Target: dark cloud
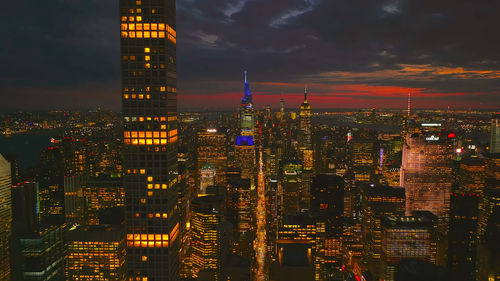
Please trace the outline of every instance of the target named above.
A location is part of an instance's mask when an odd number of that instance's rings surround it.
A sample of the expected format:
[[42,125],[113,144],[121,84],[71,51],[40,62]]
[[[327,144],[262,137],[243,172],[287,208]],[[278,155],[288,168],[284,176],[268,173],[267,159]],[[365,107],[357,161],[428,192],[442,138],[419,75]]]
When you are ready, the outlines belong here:
[[[459,104],[469,99],[471,106],[489,104],[498,108],[500,88],[500,43],[497,14],[500,9],[500,2],[495,0],[440,0],[393,0],[371,1],[329,0],[177,0],[177,13],[179,98],[182,105],[196,106],[195,101],[219,93],[237,93],[241,91],[242,70],[249,70],[251,80],[258,82],[316,83],[318,95],[335,94],[319,85],[349,84],[423,88],[430,93],[466,93],[462,95],[439,96],[443,104],[455,101]],[[55,0],[50,3],[32,0],[8,1],[3,5],[4,15],[1,20],[3,41],[0,47],[0,95],[11,98],[0,109],[22,107],[31,100],[47,99],[56,101],[44,104],[52,107],[60,98],[62,106],[75,107],[82,104],[81,98],[62,99],[61,92],[80,97],[84,91],[91,91],[88,96],[95,100],[84,103],[85,107],[100,104],[112,106],[116,99],[111,98],[113,91],[119,97],[119,18],[117,1],[79,0]],[[287,95],[299,94],[301,87],[291,86],[272,87],[263,83],[255,83],[254,91],[270,98],[283,92]],[[375,90],[368,95],[379,98]],[[93,92],[88,85],[95,87]],[[106,93],[101,96],[94,93]]]

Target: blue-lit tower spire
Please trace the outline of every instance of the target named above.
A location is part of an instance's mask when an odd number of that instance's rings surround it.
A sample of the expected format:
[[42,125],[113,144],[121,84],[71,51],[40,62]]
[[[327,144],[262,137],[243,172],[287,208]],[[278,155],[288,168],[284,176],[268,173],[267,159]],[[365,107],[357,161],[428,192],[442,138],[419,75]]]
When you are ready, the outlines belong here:
[[242,106],[247,107],[253,107],[252,102],[252,93],[250,90],[250,86],[247,79],[247,71],[244,71],[244,96],[242,99]]

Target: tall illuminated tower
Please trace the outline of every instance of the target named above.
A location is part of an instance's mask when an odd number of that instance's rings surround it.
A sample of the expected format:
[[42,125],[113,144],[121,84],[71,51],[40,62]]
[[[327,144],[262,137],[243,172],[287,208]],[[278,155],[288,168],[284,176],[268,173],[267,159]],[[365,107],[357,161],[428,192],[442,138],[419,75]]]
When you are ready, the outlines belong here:
[[302,175],[302,181],[301,185],[300,192],[299,206],[300,210],[308,210],[310,206],[310,193],[311,185],[313,174],[312,170],[314,165],[313,162],[312,136],[311,127],[311,107],[307,99],[307,88],[305,88],[304,95],[304,100],[300,108],[299,118],[300,124],[299,140],[299,144],[302,161],[303,170]]
[[11,233],[11,222],[12,218],[11,211],[11,167],[9,162],[0,154],[0,280],[9,280],[10,273],[9,240]]
[[492,117],[491,124],[491,128],[490,147],[490,153],[500,153],[500,114],[495,114]]
[[128,277],[132,280],[143,280],[154,281],[178,279],[178,254],[179,212],[177,206],[178,200],[177,139],[176,62],[176,8],[174,0],[120,0],[121,29],[121,51],[122,97],[124,124],[124,139],[123,158],[126,220]]
[[311,149],[312,145],[311,140],[311,107],[307,99],[307,87],[304,92],[304,100],[300,107],[300,128],[299,143],[301,150]]
[[253,180],[256,163],[254,139],[254,135],[255,119],[252,98],[252,93],[250,90],[250,86],[247,79],[247,73],[245,70],[244,75],[244,96],[241,101],[240,116],[240,134],[237,136],[235,146],[235,164],[234,166],[241,169],[241,178]]

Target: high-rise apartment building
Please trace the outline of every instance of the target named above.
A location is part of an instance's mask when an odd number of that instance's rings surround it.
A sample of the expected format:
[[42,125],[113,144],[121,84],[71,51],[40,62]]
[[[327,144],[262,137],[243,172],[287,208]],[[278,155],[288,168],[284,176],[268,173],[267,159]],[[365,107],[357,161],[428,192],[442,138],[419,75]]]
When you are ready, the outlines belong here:
[[496,153],[500,153],[500,114],[494,114],[492,117],[491,123],[490,142],[490,152],[491,154]]
[[178,185],[177,152],[178,142],[176,84],[176,8],[174,0],[120,0],[122,97],[124,125],[124,137],[123,160],[126,218],[128,277],[134,280],[158,281],[163,280],[178,280],[178,244],[179,222],[178,199],[179,189]]
[[[126,249],[125,234],[123,230],[123,225],[100,225],[98,226],[78,226],[74,227],[67,232],[67,256],[65,260],[66,276],[66,280],[108,280],[119,281],[126,280],[126,264],[125,255]],[[147,262],[149,256],[145,255],[141,257],[141,261]],[[150,280],[149,278],[145,279],[143,277],[139,280]],[[126,240],[131,240],[137,238],[137,236]],[[142,241],[140,238],[135,241]]]
[[12,218],[11,211],[11,167],[9,162],[0,154],[0,280],[9,280],[10,273],[9,240],[11,233],[11,222]]

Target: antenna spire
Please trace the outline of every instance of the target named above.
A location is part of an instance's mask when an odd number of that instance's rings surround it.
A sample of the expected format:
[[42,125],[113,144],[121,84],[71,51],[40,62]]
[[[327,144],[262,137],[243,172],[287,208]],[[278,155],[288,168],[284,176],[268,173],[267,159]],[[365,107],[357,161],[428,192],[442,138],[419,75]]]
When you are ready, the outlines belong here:
[[244,74],[244,82],[247,83],[247,72],[245,69]]
[[307,84],[305,85],[304,94],[304,99],[306,102],[307,98],[307,92],[308,94]]
[[408,105],[407,112],[407,117],[410,118],[411,112],[411,91],[409,91],[408,94],[408,103],[407,107]]

